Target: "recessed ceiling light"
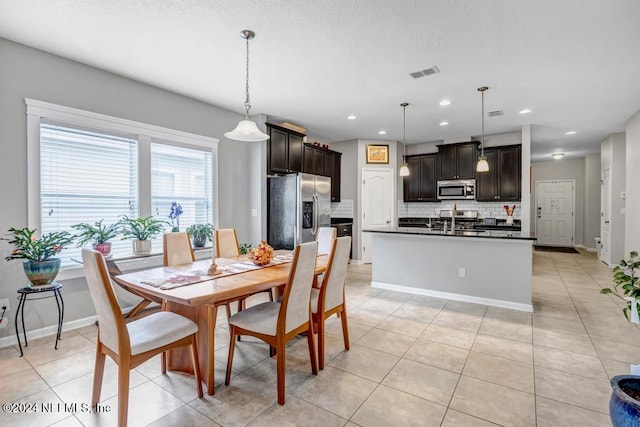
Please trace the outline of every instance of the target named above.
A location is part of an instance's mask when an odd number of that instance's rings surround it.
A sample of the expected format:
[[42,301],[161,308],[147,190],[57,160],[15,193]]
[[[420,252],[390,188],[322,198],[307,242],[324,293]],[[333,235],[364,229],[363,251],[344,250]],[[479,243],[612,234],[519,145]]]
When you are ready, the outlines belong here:
[[377,133],[380,135],[385,135],[388,133],[384,130],[381,130]]
[[346,119],[351,120],[355,120],[357,117],[354,115],[352,114],[346,117],[348,118]]
[[451,101],[447,99],[444,99],[439,102],[440,107],[441,106],[447,106],[451,104]]
[[447,122],[447,121],[443,121],[438,124],[441,126],[446,126],[450,124]]
[[569,131],[564,134],[568,135],[572,135],[576,134],[576,131]]
[[519,110],[519,114],[521,114],[522,115],[531,113],[533,111],[530,109],[524,109],[520,111]]
[[564,157],[564,153],[560,152],[555,152],[557,153],[552,153],[552,157],[557,160],[559,160],[563,158]]

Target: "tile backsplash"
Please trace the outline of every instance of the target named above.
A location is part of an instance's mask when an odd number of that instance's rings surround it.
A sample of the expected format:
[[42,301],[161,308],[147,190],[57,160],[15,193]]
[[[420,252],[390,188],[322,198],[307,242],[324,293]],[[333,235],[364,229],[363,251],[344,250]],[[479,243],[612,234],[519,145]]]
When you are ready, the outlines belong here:
[[506,218],[506,213],[504,210],[504,205],[512,206],[516,206],[514,218],[519,219],[521,216],[521,207],[520,202],[480,202],[468,200],[451,200],[443,202],[436,202],[416,203],[410,202],[406,203],[399,199],[398,204],[398,217],[438,217],[440,210],[452,210],[454,202],[459,210],[477,210],[479,218],[489,217]]
[[339,202],[331,202],[331,218],[354,218],[354,200],[343,200]]

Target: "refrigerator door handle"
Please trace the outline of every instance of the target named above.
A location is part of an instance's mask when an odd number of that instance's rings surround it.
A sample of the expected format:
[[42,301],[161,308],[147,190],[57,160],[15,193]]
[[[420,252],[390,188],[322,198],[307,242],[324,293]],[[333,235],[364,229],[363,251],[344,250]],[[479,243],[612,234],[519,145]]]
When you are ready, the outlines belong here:
[[318,216],[319,208],[318,203],[319,205],[319,200],[316,194],[314,192],[313,197],[314,202],[313,211],[313,222],[312,233],[314,236],[317,234],[318,228]]

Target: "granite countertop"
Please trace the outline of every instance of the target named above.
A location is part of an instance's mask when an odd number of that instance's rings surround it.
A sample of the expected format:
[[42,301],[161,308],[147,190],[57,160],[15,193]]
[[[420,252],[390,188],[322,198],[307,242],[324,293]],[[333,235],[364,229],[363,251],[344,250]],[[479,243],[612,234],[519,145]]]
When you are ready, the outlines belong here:
[[459,237],[464,238],[468,237],[494,239],[519,240],[537,240],[533,232],[526,232],[506,230],[479,230],[449,231],[445,232],[440,230],[431,230],[427,228],[403,227],[389,227],[387,228],[363,230],[365,232],[393,234],[405,234],[446,237]]
[[331,225],[346,225],[353,224],[353,218],[336,218],[332,217],[331,220]]

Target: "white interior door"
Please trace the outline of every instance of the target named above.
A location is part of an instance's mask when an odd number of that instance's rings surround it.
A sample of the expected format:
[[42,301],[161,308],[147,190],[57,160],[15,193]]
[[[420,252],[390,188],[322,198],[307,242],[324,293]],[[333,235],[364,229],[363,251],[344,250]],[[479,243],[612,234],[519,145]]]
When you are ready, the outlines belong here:
[[[362,173],[362,230],[381,228],[388,227],[393,225],[394,208],[394,179],[393,169],[371,168],[369,169],[363,168]],[[365,263],[371,263],[371,234],[362,232],[362,261]]]
[[611,196],[611,192],[610,169],[609,168],[602,170],[601,190],[601,250],[600,259],[610,265],[610,229],[611,207],[612,203]]
[[538,245],[557,246],[574,246],[574,181],[536,181],[536,235]]

